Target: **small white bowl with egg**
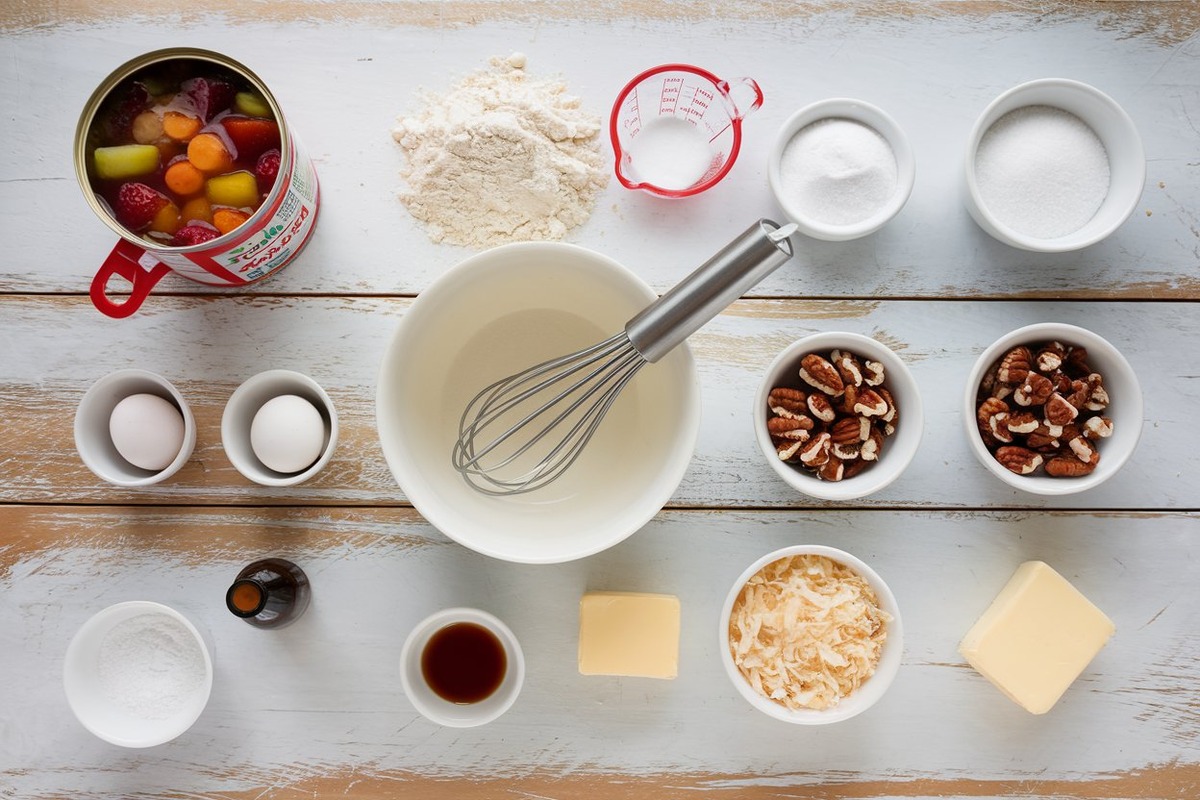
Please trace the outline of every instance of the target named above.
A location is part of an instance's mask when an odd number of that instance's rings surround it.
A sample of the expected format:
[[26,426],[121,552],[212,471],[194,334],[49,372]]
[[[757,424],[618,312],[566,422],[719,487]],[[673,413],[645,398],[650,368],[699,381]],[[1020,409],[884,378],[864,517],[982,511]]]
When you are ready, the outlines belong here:
[[338,440],[339,426],[335,407],[327,392],[309,376],[291,370],[277,369],[256,374],[240,385],[232,394],[226,404],[221,423],[222,444],[230,461],[243,476],[260,485],[283,487],[297,485],[315,476],[331,459]]
[[[882,698],[898,673],[903,653],[903,627],[898,605],[888,585],[870,566],[847,552],[824,545],[795,545],[768,553],[746,568],[732,586],[721,611],[718,634],[721,661],[736,691],[759,711],[784,722],[806,725],[822,725],[846,720],[867,710]],[[759,602],[767,594],[781,595],[803,591],[822,598],[849,597],[827,612],[837,623],[814,620],[800,630],[818,632],[809,638],[793,631],[776,631],[773,626],[784,614]],[[809,682],[797,682],[793,672],[786,681],[771,680],[770,673],[783,664],[769,647],[773,636],[781,644],[791,643],[803,660],[791,665],[799,671],[820,660],[836,678],[837,690],[824,690]],[[828,657],[834,662],[845,658],[851,667],[874,661],[873,672],[864,680],[836,676],[837,668],[817,655],[817,644],[804,638],[818,639],[822,624],[834,633],[819,645],[834,652]],[[782,695],[774,700],[755,686],[754,679]],[[765,642],[769,645],[751,654],[745,644],[756,646]],[[835,593],[841,581],[847,582],[845,594]],[[786,571],[775,563],[788,558]],[[818,607],[816,603],[808,603],[805,610]]]
[[914,187],[916,166],[913,150],[900,125],[881,108],[858,99],[830,98],[799,109],[783,124],[769,153],[767,178],[778,205],[806,236],[827,241],[845,241],[863,237],[880,229],[903,209]]
[[673,495],[691,461],[700,421],[700,395],[693,358],[686,343],[643,368],[621,393],[576,462],[553,483],[528,493],[502,498],[475,490],[454,467],[452,456],[464,410],[475,395],[488,384],[542,362],[605,340],[658,297],[653,289],[623,265],[594,251],[563,243],[537,242],[505,245],[474,255],[446,272],[419,295],[401,320],[383,358],[376,401],[376,418],[382,450],[397,482],[417,510],[435,527],[462,545],[494,558],[523,563],[557,563],[585,557],[619,543],[645,525]]
[[162,481],[178,472],[191,456],[196,442],[196,424],[188,403],[176,388],[164,377],[142,369],[124,369],[109,374],[96,381],[85,393],[78,406],[74,422],[74,437],[77,450],[83,462],[95,475],[114,485],[131,488],[148,486]]

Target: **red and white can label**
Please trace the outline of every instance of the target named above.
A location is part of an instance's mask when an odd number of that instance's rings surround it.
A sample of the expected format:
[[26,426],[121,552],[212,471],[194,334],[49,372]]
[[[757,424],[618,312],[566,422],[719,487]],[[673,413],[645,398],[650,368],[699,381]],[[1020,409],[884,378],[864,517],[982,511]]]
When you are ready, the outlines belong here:
[[261,208],[235,232],[232,239],[221,242],[219,246],[187,253],[154,252],[154,256],[182,276],[201,283],[235,286],[252,283],[268,276],[290,262],[312,234],[317,214],[319,189],[315,169],[295,136],[290,135],[291,159],[286,171],[281,170],[278,179],[283,189],[270,207]]

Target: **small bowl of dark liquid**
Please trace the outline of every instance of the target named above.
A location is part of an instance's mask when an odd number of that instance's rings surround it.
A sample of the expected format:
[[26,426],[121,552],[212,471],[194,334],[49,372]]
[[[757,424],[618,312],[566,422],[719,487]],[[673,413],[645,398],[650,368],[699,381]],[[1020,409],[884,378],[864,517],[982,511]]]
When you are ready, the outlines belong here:
[[437,612],[418,623],[406,640],[401,657],[401,678],[404,691],[417,710],[428,719],[448,727],[472,727],[488,723],[503,714],[515,702],[524,681],[524,657],[516,637],[502,621],[484,611],[467,608],[453,608]]

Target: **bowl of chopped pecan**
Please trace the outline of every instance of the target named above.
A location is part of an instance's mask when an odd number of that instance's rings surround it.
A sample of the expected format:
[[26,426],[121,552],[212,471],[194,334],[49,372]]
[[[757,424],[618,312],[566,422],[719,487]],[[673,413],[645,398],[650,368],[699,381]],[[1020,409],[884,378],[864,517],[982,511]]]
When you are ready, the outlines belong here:
[[914,457],[923,431],[923,411],[918,387],[906,364],[889,347],[869,337],[849,332],[825,332],[802,338],[783,350],[769,367],[755,399],[753,417],[757,442],[772,468],[790,486],[813,497],[838,501],[856,499],[884,488],[897,479]]
[[1104,338],[1086,329],[1063,323],[1038,323],[1010,332],[985,350],[974,365],[964,390],[964,425],[970,449],[987,470],[1012,487],[1035,494],[1064,496],[1094,488],[1112,476],[1131,456],[1140,437],[1143,420],[1143,400],[1137,376],[1124,356]]

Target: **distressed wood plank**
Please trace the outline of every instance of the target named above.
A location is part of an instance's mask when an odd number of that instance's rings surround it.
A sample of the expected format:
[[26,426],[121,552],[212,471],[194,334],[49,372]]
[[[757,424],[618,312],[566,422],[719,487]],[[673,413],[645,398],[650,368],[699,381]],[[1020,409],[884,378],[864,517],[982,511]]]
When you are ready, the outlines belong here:
[[[0,781],[13,797],[304,797],[478,797],[512,793],[557,798],[743,797],[882,798],[949,797],[1192,798],[1200,766],[1200,715],[1192,688],[1200,678],[1200,650],[1192,629],[1200,609],[1195,552],[1200,514],[843,512],[665,512],[627,542],[582,562],[540,567],[498,563],[450,543],[410,510],[33,507],[0,507],[1,672],[6,678],[0,741]],[[723,595],[745,565],[772,549],[801,541],[838,546],[870,562],[893,587],[905,621],[905,654],[900,675],[881,704],[853,720],[820,729],[787,726],[757,713],[734,692],[718,661],[716,627]],[[208,708],[188,734],[151,751],[120,751],[90,736],[69,714],[57,676],[68,639],[88,616],[110,603],[139,597],[174,605],[207,630],[215,645],[216,681]],[[966,666],[954,650],[959,639],[1022,560],[1040,557],[1062,572],[1117,623],[1117,634],[1050,714],[1029,716]],[[401,642],[414,622],[441,606],[478,605],[505,619],[521,640],[529,664],[526,686],[514,709],[492,725],[464,732],[438,728],[417,715],[398,688],[397,666]],[[588,589],[659,591],[679,595],[683,605],[680,678],[672,681],[580,677],[575,668],[577,598]],[[280,632],[255,631],[222,609],[223,590],[243,563],[266,553],[294,558],[310,573],[314,603],[300,623]]]
[[[526,50],[531,75],[561,74],[586,107],[601,118],[627,79],[655,62],[693,59],[723,75],[750,75],[762,83],[767,103],[747,121],[741,160],[721,185],[696,198],[674,203],[627,191],[611,180],[591,219],[569,239],[614,256],[663,291],[760,216],[778,216],[765,179],[766,156],[779,126],[797,108],[828,96],[858,96],[890,111],[914,143],[918,180],[906,210],[878,234],[852,243],[801,242],[795,266],[771,277],[756,291],[767,296],[1031,297],[1200,299],[1200,149],[1197,12],[1195,3],[944,3],[926,11],[917,3],[754,4],[622,3],[357,3],[255,4],[251,10],[226,1],[195,15],[173,0],[131,21],[113,6],[70,2],[8,7],[3,41],[12,79],[0,84],[0,104],[13,110],[0,159],[0,218],[8,235],[0,269],[0,292],[81,293],[113,241],[83,202],[70,163],[71,135],[83,102],[106,73],[131,56],[168,44],[208,44],[248,63],[272,86],[293,125],[314,155],[325,198],[316,237],[296,263],[254,291],[271,294],[415,294],[471,251],[432,244],[395,199],[401,155],[388,133],[396,115],[418,111],[417,87],[438,91],[495,55]],[[1137,121],[1148,155],[1148,182],[1138,211],[1115,236],[1083,252],[1053,255],[1023,253],[995,242],[975,226],[961,205],[961,159],[972,122],[992,98],[1021,81],[1053,75],[1084,79],[1112,95]],[[162,291],[199,294],[207,290],[181,278],[168,278]]]
[[[678,506],[740,507],[824,505],[794,492],[773,473],[754,443],[750,411],[759,380],[776,354],[790,342],[817,331],[846,330],[871,335],[893,347],[910,366],[922,392],[927,430],[913,465],[893,486],[856,504],[906,507],[1197,508],[1193,466],[1200,447],[1200,430],[1191,420],[1200,401],[1200,318],[1189,303],[878,302],[742,300],[691,339],[701,373],[703,420],[694,460],[671,504]],[[385,298],[270,298],[244,295],[224,299],[158,297],[139,315],[121,322],[104,319],[82,298],[0,298],[0,340],[13,343],[0,383],[0,502],[294,504],[403,504],[405,499],[386,466],[374,427],[374,399],[383,350],[411,301]],[[967,448],[961,420],[961,397],[966,377],[979,353],[999,336],[1037,320],[1080,324],[1108,338],[1129,357],[1142,384],[1147,416],[1138,450],[1118,475],[1094,491],[1062,498],[1041,498],[1011,490],[983,470]],[[84,468],[73,445],[72,422],[80,396],[100,376],[123,367],[143,367],[172,379],[191,403],[198,423],[197,449],[191,461],[170,481],[140,490],[125,490],[105,484]],[[220,419],[226,399],[244,378],[269,368],[289,368],[311,375],[330,392],[340,415],[341,439],[331,464],[314,479],[298,487],[279,489],[252,485],[232,468],[220,444]],[[36,330],[37,346],[23,344]]]

